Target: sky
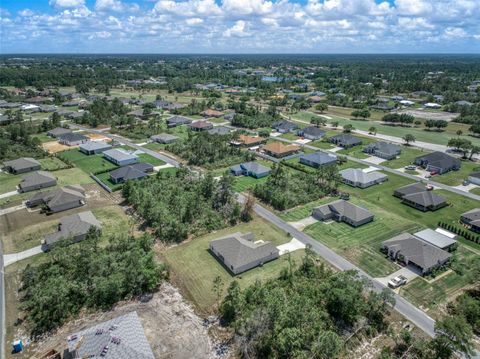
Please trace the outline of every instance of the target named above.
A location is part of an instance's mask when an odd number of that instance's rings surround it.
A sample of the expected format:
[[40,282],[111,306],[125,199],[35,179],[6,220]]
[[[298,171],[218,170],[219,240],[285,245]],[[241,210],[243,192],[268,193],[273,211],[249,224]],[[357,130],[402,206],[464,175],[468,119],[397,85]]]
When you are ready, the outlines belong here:
[[319,54],[342,53],[480,53],[480,0],[233,0],[0,0],[0,53],[239,53],[312,53]]

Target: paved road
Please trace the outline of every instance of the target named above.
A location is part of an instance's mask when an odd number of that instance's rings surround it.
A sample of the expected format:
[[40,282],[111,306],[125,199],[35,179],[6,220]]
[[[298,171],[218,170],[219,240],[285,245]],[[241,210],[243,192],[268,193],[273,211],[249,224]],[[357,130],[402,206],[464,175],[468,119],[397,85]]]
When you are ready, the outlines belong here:
[[[418,182],[425,182],[437,187],[460,195],[472,199],[480,201],[480,195],[460,190],[461,189],[444,184],[430,180],[423,179],[416,176],[412,175],[387,167],[383,166],[380,164],[373,164],[364,160],[346,155],[342,155],[349,160],[369,166],[374,167],[380,170],[402,176]],[[335,152],[328,150],[322,149],[306,144],[305,143],[304,147],[317,151],[321,151],[328,152],[335,154]],[[288,143],[294,143],[299,144],[294,141],[283,138],[277,137],[276,136],[276,140]]]
[[0,358],[4,358],[6,353],[5,352],[5,290],[4,273],[3,250],[3,243],[0,239]]
[[105,133],[105,129],[100,130],[88,128],[74,124],[70,124],[70,128],[76,128],[88,132],[100,134],[106,137],[110,138],[128,146],[144,152],[154,157],[172,165],[176,167],[180,166],[179,162],[172,158],[163,154],[143,147],[139,145],[134,143],[127,139],[121,136]]
[[30,257],[38,254],[43,253],[42,247],[41,246],[37,246],[18,253],[8,254],[3,255],[4,267],[5,267],[16,262]]
[[[372,285],[373,290],[380,291],[388,287],[371,277],[365,272],[336,253],[324,245],[304,233],[299,231],[262,206],[257,204],[253,207],[256,214],[268,221],[277,227],[288,233],[306,245],[308,245],[319,255],[340,270],[357,270],[361,277],[366,278]],[[435,321],[424,312],[417,308],[409,302],[399,295],[394,293],[396,302],[395,309],[427,334],[432,337],[434,336],[434,329]],[[240,194],[238,196],[240,202],[243,202],[246,198]]]

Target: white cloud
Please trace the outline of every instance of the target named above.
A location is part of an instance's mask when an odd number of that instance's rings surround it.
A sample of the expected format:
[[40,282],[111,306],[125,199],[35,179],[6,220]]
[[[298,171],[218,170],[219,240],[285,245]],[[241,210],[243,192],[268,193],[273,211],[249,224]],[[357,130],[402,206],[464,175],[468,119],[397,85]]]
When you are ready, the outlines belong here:
[[227,37],[242,37],[249,36],[249,33],[245,31],[246,26],[246,22],[243,20],[239,20],[235,22],[235,24],[231,27],[224,31],[224,36]]
[[430,13],[433,9],[431,2],[433,1],[421,0],[396,0],[396,6],[397,10],[400,15],[421,15]]
[[112,34],[110,32],[106,31],[99,31],[101,32],[96,32],[89,36],[88,39],[90,40],[98,38],[101,39],[106,39],[110,38]]
[[56,8],[72,8],[82,6],[85,4],[85,0],[49,0],[49,5]]
[[32,10],[28,9],[23,9],[18,12],[19,15],[25,17],[29,17],[34,15],[34,12]]
[[254,14],[259,15],[264,15],[270,13],[273,9],[273,4],[271,1],[257,0],[223,0],[222,4],[222,8],[227,14],[236,15],[250,15]]
[[187,25],[191,26],[198,25],[202,23],[203,23],[203,19],[197,18],[188,18],[190,19],[186,19],[186,21],[184,21],[188,24]]
[[133,3],[128,5],[123,3],[119,0],[96,0],[95,5],[94,7],[96,11],[105,12],[111,11],[116,12],[135,12],[139,10],[139,8],[138,4]]

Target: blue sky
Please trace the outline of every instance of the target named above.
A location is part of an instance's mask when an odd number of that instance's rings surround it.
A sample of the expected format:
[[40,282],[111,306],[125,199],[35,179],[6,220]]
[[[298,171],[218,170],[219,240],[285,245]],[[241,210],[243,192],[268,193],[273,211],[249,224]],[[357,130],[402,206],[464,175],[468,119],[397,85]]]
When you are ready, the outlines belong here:
[[0,53],[7,53],[367,53],[480,53],[480,0],[245,0],[1,0],[0,5]]

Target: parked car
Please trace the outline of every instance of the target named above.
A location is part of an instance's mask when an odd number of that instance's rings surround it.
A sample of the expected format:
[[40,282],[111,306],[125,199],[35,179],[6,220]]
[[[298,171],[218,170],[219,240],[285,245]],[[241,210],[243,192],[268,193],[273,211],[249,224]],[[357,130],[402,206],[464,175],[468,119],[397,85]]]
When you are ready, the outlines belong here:
[[402,275],[400,275],[388,281],[388,285],[390,288],[394,289],[406,284],[407,282],[407,278]]
[[416,170],[417,167],[414,165],[409,165],[405,166],[406,171],[407,170],[412,170],[410,171]]

